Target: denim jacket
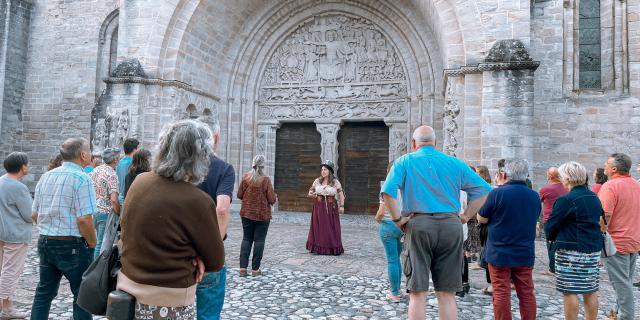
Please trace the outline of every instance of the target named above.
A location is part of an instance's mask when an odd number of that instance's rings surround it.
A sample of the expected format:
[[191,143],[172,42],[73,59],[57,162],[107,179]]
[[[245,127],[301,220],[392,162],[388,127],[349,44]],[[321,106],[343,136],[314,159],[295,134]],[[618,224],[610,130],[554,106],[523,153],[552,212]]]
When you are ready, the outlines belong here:
[[571,250],[586,253],[598,252],[602,249],[603,239],[603,235],[600,230],[599,220],[603,212],[602,206],[597,196],[585,186],[576,186],[567,194],[558,198],[553,207],[553,210],[545,226],[545,232],[548,236],[548,240],[554,241],[557,249]]

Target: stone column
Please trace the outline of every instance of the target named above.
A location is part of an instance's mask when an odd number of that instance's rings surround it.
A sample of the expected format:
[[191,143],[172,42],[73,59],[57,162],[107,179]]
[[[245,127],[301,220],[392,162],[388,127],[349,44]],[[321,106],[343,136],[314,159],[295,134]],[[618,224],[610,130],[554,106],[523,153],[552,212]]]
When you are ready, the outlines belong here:
[[533,167],[534,91],[534,72],[540,63],[532,60],[521,41],[513,40],[500,40],[493,46],[485,60],[477,67],[482,71],[483,81],[482,118],[482,163],[493,165],[501,158],[520,158],[529,161],[530,167]]
[[266,173],[274,182],[275,174],[276,139],[276,131],[280,128],[281,124],[277,120],[259,123],[257,128],[256,149],[255,154],[257,155],[261,154],[265,156],[266,160]]
[[6,154],[20,147],[20,137],[22,133],[22,109],[24,102],[26,75],[27,53],[30,28],[30,19],[33,6],[32,1],[24,0],[0,0],[0,132],[4,134],[0,135],[0,158],[4,158]]
[[463,77],[447,77],[445,103],[443,121],[443,152],[452,156],[457,157],[461,148],[463,136],[463,123],[461,115],[464,93]]
[[321,161],[330,160],[335,164],[335,170],[337,174],[338,168],[338,140],[337,138],[339,130],[340,130],[341,120],[337,120],[319,120],[315,121],[317,130],[321,135]]
[[408,139],[407,135],[408,125],[406,121],[398,119],[385,119],[385,122],[389,128],[389,162],[393,161],[398,158],[407,153],[408,147]]

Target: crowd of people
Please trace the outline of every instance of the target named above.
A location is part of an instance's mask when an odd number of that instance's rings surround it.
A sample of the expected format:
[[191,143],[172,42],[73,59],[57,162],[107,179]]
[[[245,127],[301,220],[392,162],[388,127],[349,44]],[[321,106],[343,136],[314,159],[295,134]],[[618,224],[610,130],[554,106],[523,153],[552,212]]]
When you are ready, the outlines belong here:
[[[408,319],[425,319],[426,296],[432,282],[437,300],[440,319],[457,319],[456,295],[463,296],[469,291],[469,269],[485,268],[488,285],[482,292],[492,296],[495,319],[511,319],[511,289],[516,289],[521,319],[537,319],[533,277],[536,233],[545,232],[550,269],[544,272],[556,278],[556,289],[563,294],[565,319],[578,319],[580,294],[584,301],[584,319],[597,319],[600,267],[603,261],[616,295],[616,304],[607,314],[620,320],[635,319],[633,278],[640,245],[640,183],[631,177],[631,157],[615,152],[591,176],[582,164],[572,161],[548,169],[548,184],[536,192],[531,188],[528,163],[522,159],[502,159],[493,178],[486,165],[474,168],[437,150],[434,129],[423,125],[415,130],[411,140],[412,151],[389,164],[387,177],[381,186],[379,211],[375,215],[388,264],[389,292],[385,298],[392,302],[403,302],[402,277],[404,273],[409,302]],[[86,138],[71,138],[64,142],[35,187],[34,198],[20,180],[30,172],[28,155],[17,151],[4,158],[5,175],[0,178],[0,319],[27,318],[11,304],[25,262],[34,222],[38,227],[39,280],[31,309],[31,320],[48,319],[52,300],[56,297],[62,276],[66,277],[74,297],[73,319],[92,319],[92,315],[77,305],[76,300],[84,271],[101,252],[114,245],[104,233],[113,220],[121,226],[119,241],[121,268],[117,278],[117,288],[135,297],[135,319],[219,319],[224,302],[227,275],[224,245],[231,218],[230,211],[235,182],[235,168],[214,154],[221,136],[217,124],[212,128],[194,119],[172,123],[162,131],[154,156],[135,139],[124,140],[123,149],[107,148],[94,155]],[[262,275],[261,262],[276,196],[271,179],[265,174],[266,160],[262,154],[254,156],[251,170],[242,175],[236,196],[241,201],[242,241],[239,259],[240,277]],[[335,165],[329,160],[319,163],[320,175],[307,191],[313,205],[306,249],[312,254],[339,255],[344,252],[341,238],[340,213],[344,213],[345,195],[335,175]],[[616,252],[602,252],[608,238],[614,244]],[[589,187],[589,175],[596,183]]]

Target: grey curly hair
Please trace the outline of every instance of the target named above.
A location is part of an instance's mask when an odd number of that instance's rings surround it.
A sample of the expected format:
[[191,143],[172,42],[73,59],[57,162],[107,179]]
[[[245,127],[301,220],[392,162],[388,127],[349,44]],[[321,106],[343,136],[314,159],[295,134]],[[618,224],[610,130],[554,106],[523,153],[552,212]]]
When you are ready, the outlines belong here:
[[162,177],[176,181],[183,181],[195,184],[201,183],[207,175],[213,143],[212,133],[208,126],[202,122],[197,120],[183,120],[173,123],[164,129],[160,135],[159,142],[158,151],[152,166],[152,170]]

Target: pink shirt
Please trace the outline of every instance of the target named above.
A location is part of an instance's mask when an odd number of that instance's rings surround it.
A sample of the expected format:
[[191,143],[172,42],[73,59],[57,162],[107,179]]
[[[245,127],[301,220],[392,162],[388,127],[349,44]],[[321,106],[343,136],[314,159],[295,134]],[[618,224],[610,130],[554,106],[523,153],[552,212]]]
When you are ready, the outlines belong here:
[[597,194],[601,188],[602,186],[602,184],[594,184],[592,187],[591,191]]
[[608,222],[608,231],[612,238],[616,246],[617,251],[624,254],[640,252],[640,183],[629,176],[617,176],[608,180],[601,188],[598,195],[605,213],[613,214]]
[[564,187],[562,183],[554,183],[546,185],[539,190],[540,198],[543,204],[543,220],[545,223],[548,219],[553,209],[553,206],[558,198],[565,194],[569,191]]

